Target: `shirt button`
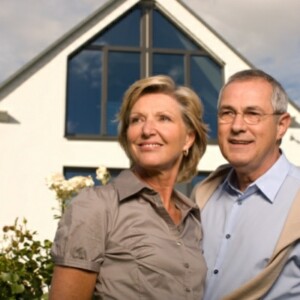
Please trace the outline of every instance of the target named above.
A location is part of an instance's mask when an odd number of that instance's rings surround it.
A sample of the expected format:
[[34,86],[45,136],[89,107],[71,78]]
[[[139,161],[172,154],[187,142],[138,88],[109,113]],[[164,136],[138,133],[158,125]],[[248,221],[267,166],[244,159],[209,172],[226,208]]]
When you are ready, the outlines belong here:
[[218,274],[219,272],[220,271],[216,269],[212,272],[215,274]]
[[175,243],[179,246],[181,246],[183,244],[179,241],[178,241]]
[[242,205],[242,201],[240,200],[237,201],[238,205]]
[[191,289],[187,287],[185,288],[186,292],[191,292]]
[[230,234],[226,234],[225,238],[226,236],[226,239],[230,239],[231,235]]
[[189,264],[188,263],[184,263],[184,267],[187,268],[189,268]]

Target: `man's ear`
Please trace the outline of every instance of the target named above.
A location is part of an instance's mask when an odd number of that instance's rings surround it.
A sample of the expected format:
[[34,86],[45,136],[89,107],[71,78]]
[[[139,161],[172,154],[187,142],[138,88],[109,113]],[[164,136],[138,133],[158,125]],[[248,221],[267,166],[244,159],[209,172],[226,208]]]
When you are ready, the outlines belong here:
[[291,121],[291,119],[290,114],[286,112],[279,116],[278,123],[278,139],[281,140],[285,134],[290,125]]

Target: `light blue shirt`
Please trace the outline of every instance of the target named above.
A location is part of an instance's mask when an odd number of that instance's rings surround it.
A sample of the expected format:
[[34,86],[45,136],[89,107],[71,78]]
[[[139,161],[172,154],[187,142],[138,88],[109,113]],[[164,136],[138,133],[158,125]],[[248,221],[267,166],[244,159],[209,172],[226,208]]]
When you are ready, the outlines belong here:
[[[203,243],[204,254],[208,268],[204,300],[219,300],[242,285],[255,276],[264,268],[272,254],[281,231],[292,202],[300,186],[300,169],[289,163],[283,153],[276,163],[262,176],[254,182],[243,193],[233,186],[232,171],[212,196],[202,211],[202,222],[204,234]],[[300,243],[298,243],[292,252],[288,261],[278,279],[270,291],[263,299],[268,300],[300,300]]]

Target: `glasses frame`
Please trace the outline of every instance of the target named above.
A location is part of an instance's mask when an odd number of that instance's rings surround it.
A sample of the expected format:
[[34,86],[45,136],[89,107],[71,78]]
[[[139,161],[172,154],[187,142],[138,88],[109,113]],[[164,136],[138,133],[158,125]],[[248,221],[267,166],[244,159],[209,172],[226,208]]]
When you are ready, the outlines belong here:
[[[255,114],[254,115],[252,111],[246,112],[236,112],[232,110],[227,110],[225,111],[229,113],[226,115],[227,121],[221,118],[222,111],[218,111],[218,122],[222,124],[228,124],[232,123],[239,114],[241,115],[244,122],[248,125],[256,125],[260,123],[264,117],[281,115],[284,113],[277,112],[269,113],[255,112]],[[255,118],[256,116],[257,118],[257,120],[248,122],[250,121],[249,120],[248,117],[251,116]]]

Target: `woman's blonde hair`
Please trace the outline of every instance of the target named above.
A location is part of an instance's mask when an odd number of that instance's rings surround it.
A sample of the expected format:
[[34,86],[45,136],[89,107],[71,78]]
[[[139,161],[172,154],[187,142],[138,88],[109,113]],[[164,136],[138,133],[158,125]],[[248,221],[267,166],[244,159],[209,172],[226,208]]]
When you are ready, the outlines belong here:
[[175,99],[179,104],[181,108],[183,120],[187,128],[195,133],[195,141],[189,150],[187,156],[184,155],[181,164],[177,178],[177,182],[182,182],[191,179],[197,172],[197,166],[200,159],[203,155],[206,149],[207,143],[207,135],[208,127],[203,121],[203,106],[201,100],[194,91],[187,87],[181,86],[176,86],[174,82],[170,77],[163,75],[158,75],[138,80],[132,84],[125,93],[123,100],[117,119],[119,121],[118,130],[118,140],[130,160],[131,167],[134,163],[130,150],[127,138],[127,131],[129,124],[129,118],[132,108],[140,97],[146,94],[160,93],[168,95]]

